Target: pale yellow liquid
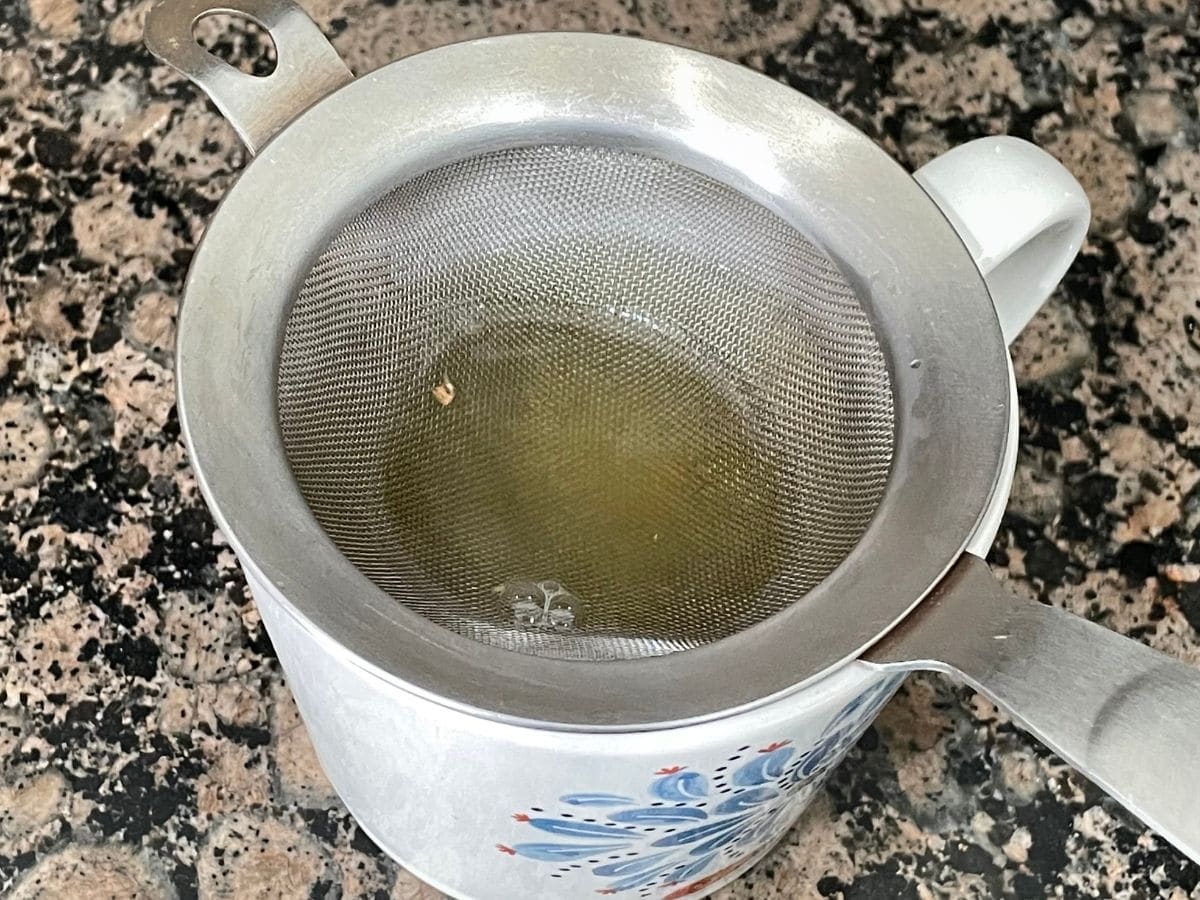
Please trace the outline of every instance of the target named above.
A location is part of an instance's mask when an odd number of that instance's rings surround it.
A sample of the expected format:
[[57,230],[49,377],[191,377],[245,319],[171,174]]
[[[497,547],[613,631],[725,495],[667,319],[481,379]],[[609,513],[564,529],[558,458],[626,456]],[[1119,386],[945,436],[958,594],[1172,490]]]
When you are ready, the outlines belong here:
[[[527,324],[489,327],[460,339],[431,366],[407,416],[391,438],[388,505],[406,548],[422,571],[450,595],[477,599],[515,579],[554,580],[582,600],[585,630],[709,640],[726,631],[779,567],[778,508],[774,474],[762,458],[734,398],[654,331],[620,332],[576,325]],[[510,614],[498,597],[494,614],[498,623]]]

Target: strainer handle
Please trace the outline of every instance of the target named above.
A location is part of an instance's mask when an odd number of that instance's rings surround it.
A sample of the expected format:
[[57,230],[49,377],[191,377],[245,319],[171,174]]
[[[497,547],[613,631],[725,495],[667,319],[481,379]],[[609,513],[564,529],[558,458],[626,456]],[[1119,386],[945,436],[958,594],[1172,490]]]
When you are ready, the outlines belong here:
[[[251,153],[255,153],[274,135],[301,112],[354,77],[313,20],[293,0],[158,0],[147,14],[143,40],[151,52],[191,80],[206,93],[237,132]],[[244,17],[265,29],[276,46],[277,60],[275,68],[269,75],[257,76],[244,73],[203,49],[194,38],[193,27],[202,17],[215,14],[228,14]]]
[[1079,251],[1090,221],[1090,207],[1086,194],[1073,176],[1050,154],[1027,141],[1007,136],[991,136],[971,141],[950,150],[917,170],[913,175],[954,226],[983,275],[995,305],[1006,342],[1011,343],[1058,284]]
[[1019,597],[1003,586],[979,558],[965,554],[930,597],[865,655],[864,661],[892,669],[928,669],[956,675],[991,701],[1194,861],[1200,858],[1200,670],[1071,613]]

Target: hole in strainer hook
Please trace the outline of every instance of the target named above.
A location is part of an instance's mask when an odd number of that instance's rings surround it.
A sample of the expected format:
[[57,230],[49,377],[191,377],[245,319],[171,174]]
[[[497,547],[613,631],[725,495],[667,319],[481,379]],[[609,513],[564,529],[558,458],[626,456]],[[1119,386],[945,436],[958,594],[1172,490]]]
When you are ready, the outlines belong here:
[[277,49],[268,31],[246,16],[230,13],[211,13],[203,16],[193,24],[193,37],[201,47],[244,73],[261,77],[268,76],[275,70],[277,62]]

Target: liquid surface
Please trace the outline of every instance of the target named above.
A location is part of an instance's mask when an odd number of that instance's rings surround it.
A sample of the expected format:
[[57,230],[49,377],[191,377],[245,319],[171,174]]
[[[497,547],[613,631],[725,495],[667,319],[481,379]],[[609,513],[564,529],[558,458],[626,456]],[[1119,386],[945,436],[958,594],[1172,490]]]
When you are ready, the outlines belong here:
[[741,625],[740,613],[780,567],[776,478],[762,458],[736,401],[661,333],[623,323],[619,330],[586,324],[490,325],[461,338],[438,357],[408,402],[386,447],[389,516],[415,566],[450,598],[460,598],[473,617],[498,627],[705,640],[724,636]]

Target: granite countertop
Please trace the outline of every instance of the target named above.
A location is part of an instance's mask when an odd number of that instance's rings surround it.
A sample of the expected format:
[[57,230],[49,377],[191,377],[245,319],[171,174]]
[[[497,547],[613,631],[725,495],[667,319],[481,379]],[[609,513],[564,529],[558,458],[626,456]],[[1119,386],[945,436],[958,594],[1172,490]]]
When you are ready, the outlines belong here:
[[[333,897],[426,898],[438,896],[384,857],[351,820],[322,776],[238,567],[201,501],[181,447],[171,372],[176,305],[194,243],[247,156],[230,129],[194,87],[150,58],[139,43],[146,4],[119,0],[0,0],[0,552],[0,892],[15,898]],[[971,137],[1006,132],[1039,141],[1078,175],[1091,197],[1095,216],[1081,259],[1014,349],[1022,404],[1020,470],[992,562],[1013,587],[1200,665],[1200,118],[1200,11],[1186,0],[659,0],[390,0],[314,0],[306,4],[357,73],[455,38],[526,29],[569,28],[637,33],[710,50],[771,74],[841,112],[910,168]],[[971,691],[924,676],[910,680],[785,842],[723,899],[772,897],[1195,896],[1200,872]]]

